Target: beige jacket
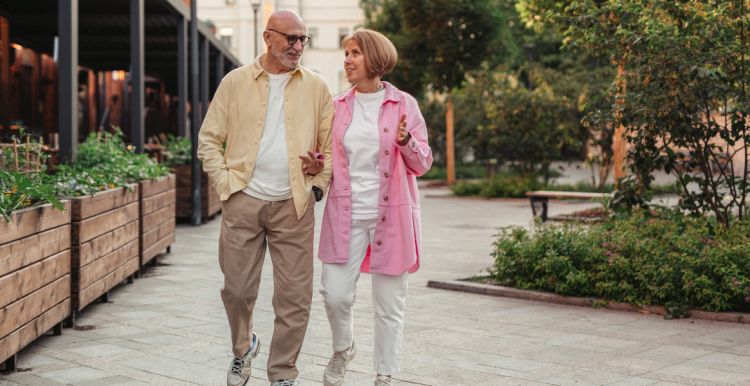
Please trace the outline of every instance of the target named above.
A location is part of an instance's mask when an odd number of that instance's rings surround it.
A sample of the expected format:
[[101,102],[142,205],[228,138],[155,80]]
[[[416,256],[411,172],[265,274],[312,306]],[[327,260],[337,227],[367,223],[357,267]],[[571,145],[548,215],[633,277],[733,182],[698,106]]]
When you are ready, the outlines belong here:
[[[266,55],[262,54],[253,63],[230,72],[222,81],[216,92],[199,133],[198,157],[203,163],[203,169],[210,177],[223,202],[233,194],[244,189],[252,177],[265,120],[269,89],[269,76],[259,63]],[[303,217],[311,197],[312,186],[316,186],[326,192],[332,176],[331,133],[334,111],[331,95],[326,82],[322,77],[299,65],[290,72],[292,76],[284,91],[288,162],[291,187],[298,218]],[[325,156],[325,168],[315,176],[303,175],[302,162],[298,157],[316,149]],[[222,145],[226,140],[226,151],[222,156]]]

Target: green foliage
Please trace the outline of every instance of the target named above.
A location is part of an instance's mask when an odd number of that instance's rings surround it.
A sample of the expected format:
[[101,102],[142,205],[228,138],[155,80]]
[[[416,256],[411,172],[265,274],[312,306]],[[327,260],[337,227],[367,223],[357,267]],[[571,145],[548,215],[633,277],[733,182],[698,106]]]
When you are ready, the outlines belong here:
[[361,5],[365,12],[365,27],[381,32],[393,42],[399,53],[399,65],[392,73],[394,78],[385,77],[399,88],[416,96],[422,95],[426,85],[431,84],[433,89],[440,91],[460,87],[465,77],[465,73],[478,67],[481,63],[492,55],[500,21],[495,2],[491,0],[362,0]]
[[[487,172],[486,170],[486,166],[479,164],[458,164],[455,171],[457,179],[478,179],[485,178]],[[437,180],[445,180],[447,175],[447,168],[439,166],[432,166],[430,170],[418,179]]]
[[64,210],[63,206],[55,197],[55,192],[53,186],[45,185],[23,173],[12,172],[0,170],[0,213],[7,223],[11,223],[10,215],[14,211],[28,207],[50,203],[56,208],[60,210]]
[[[537,175],[531,174],[520,174],[509,171],[504,171],[494,175],[490,178],[474,182],[460,182],[453,184],[450,188],[453,194],[457,196],[469,196],[493,198],[526,198],[526,191],[544,190],[572,192],[615,193],[613,198],[607,202],[604,206],[619,212],[625,211],[625,208],[639,205],[626,205],[623,200],[632,199],[627,196],[627,186],[615,191],[613,184],[593,185],[587,182],[580,182],[573,184],[542,183]],[[651,199],[654,193],[662,194],[667,193],[677,193],[682,188],[676,183],[668,184],[652,185],[648,195]],[[637,195],[640,199],[644,195]]]
[[191,139],[187,137],[176,137],[168,133],[168,141],[163,143],[165,148],[162,152],[162,156],[165,158],[164,163],[171,166],[177,166],[190,165],[192,158],[192,146]]
[[46,162],[49,157],[43,150],[44,145],[42,137],[29,134],[23,127],[19,127],[19,131],[18,135],[12,134],[9,139],[11,143],[15,143],[16,146],[7,145],[0,148],[0,169],[11,171],[31,173],[45,172],[47,168]]
[[144,154],[135,154],[133,148],[124,144],[120,130],[115,128],[115,133],[101,132],[97,134],[90,134],[86,141],[81,144],[73,166],[73,170],[93,174],[116,176],[120,178],[121,184],[115,186],[121,186],[128,181],[139,181],[163,177],[170,173],[171,169]]
[[521,227],[502,228],[494,245],[494,264],[489,273],[497,281],[517,288],[548,291],[568,296],[595,296],[611,302],[626,302],[637,306],[655,304],[667,305],[672,316],[682,316],[688,308],[710,311],[750,311],[750,223],[737,221],[728,229],[705,217],[694,218],[664,208],[650,211],[637,210],[628,216],[610,216],[604,224],[588,225],[569,223],[559,226],[539,226],[533,233]]
[[538,181],[537,175],[517,175],[513,173],[503,172],[496,174],[490,178],[477,182],[456,183],[451,186],[451,190],[454,195],[459,196],[496,197],[503,198],[518,198],[525,197],[526,191],[542,190],[543,184]]
[[[610,87],[609,94],[617,102],[592,114],[587,121],[594,125],[615,116],[614,125],[623,124],[628,132],[630,168],[635,176],[636,191],[645,192],[653,179],[653,171],[662,170],[675,176],[682,186],[680,207],[698,216],[710,211],[725,227],[730,226],[732,217],[736,214],[744,221],[750,171],[746,166],[750,160],[745,145],[750,138],[747,119],[748,109],[747,83],[750,79],[746,71],[748,63],[746,38],[747,2],[738,0],[721,2],[649,0],[624,2],[612,0],[604,1],[570,0],[566,8],[549,8],[545,17],[560,26],[565,26],[569,48],[607,55],[612,63],[623,68],[625,75]],[[697,190],[688,189],[692,185],[698,186]]]

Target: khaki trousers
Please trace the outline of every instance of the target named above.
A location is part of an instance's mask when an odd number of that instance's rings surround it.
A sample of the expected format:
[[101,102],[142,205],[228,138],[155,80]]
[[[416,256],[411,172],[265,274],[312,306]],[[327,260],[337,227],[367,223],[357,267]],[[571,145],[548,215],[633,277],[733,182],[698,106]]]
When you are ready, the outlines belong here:
[[221,294],[230,324],[233,352],[236,357],[241,357],[252,347],[253,311],[258,295],[262,269],[267,247],[270,251],[273,267],[274,291],[272,302],[275,314],[274,331],[270,346],[267,373],[270,381],[296,378],[299,372],[296,367],[296,361],[303,343],[309,318],[312,299],[314,220],[313,206],[316,200],[312,200],[302,218],[298,220],[293,199],[271,202],[254,198],[242,192],[237,192],[223,203],[222,221],[219,252],[219,261],[225,279]]

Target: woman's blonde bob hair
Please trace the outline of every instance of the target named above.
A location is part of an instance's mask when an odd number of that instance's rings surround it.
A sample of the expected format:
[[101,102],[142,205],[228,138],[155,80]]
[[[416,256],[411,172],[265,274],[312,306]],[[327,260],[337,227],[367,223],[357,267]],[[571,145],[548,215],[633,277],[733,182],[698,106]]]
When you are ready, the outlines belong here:
[[369,77],[382,76],[391,71],[397,63],[398,59],[397,51],[395,47],[388,38],[378,32],[368,29],[356,30],[353,34],[344,38],[342,42],[342,49],[346,50],[349,42],[353,40],[358,44],[361,49],[361,54],[364,55],[366,67],[369,73]]

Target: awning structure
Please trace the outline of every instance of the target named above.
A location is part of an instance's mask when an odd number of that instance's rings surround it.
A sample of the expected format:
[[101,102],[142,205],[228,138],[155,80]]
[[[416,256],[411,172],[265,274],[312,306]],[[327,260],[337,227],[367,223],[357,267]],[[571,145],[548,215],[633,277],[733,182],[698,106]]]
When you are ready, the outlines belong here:
[[[190,84],[190,35],[191,11],[189,3],[179,0],[0,0],[0,115],[0,125],[7,130],[11,125],[11,76],[9,68],[15,46],[21,46],[38,54],[39,68],[34,70],[30,76],[42,77],[46,62],[41,58],[57,58],[55,81],[57,98],[37,98],[41,103],[55,101],[57,124],[61,157],[71,156],[78,145],[80,110],[79,102],[81,67],[91,71],[96,77],[91,83],[103,88],[102,73],[117,72],[129,75],[123,97],[129,122],[131,143],[141,152],[145,141],[145,83],[159,81],[164,93],[176,97],[177,134],[188,135],[188,104],[190,87],[197,87],[200,92],[200,111],[204,114],[209,101],[223,75],[242,64],[215,36],[205,24],[197,22],[199,58],[198,62],[199,84]],[[96,107],[92,100],[97,120],[102,118],[104,106]],[[91,97],[105,104],[104,99]],[[30,106],[35,114],[37,106]]]

